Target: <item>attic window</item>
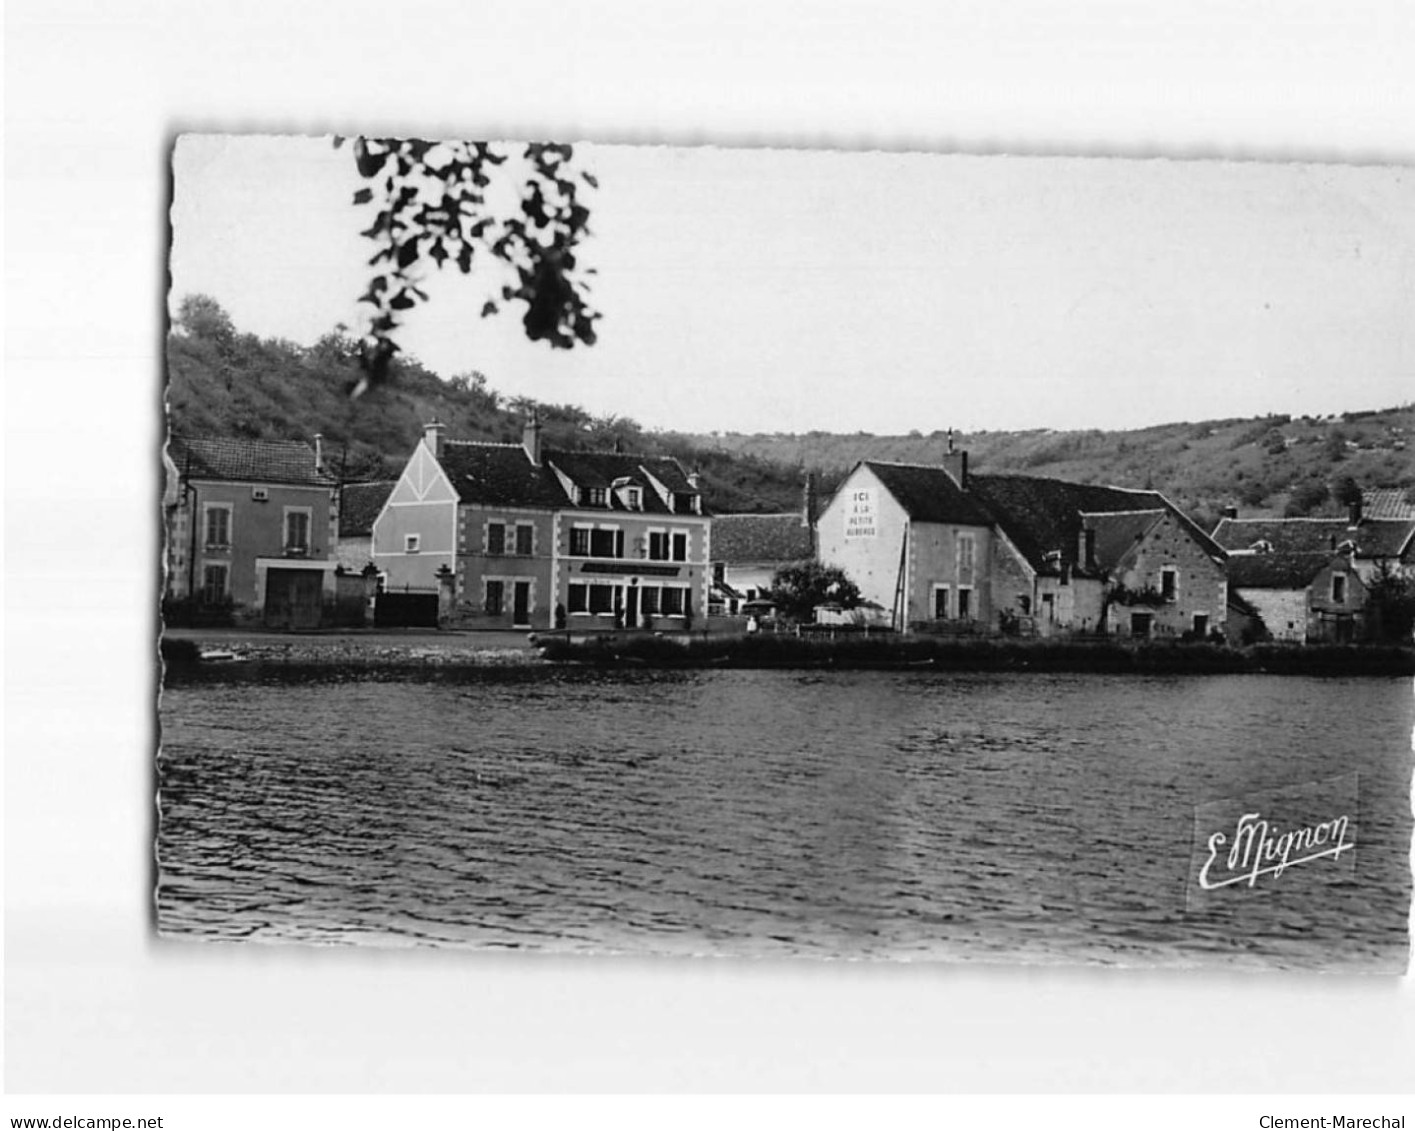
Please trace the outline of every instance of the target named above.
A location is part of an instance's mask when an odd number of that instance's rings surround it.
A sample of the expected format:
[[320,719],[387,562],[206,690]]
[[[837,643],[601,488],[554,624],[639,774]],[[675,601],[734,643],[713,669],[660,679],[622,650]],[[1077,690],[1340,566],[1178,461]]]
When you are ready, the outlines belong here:
[[1164,600],[1171,601],[1176,600],[1177,590],[1177,569],[1170,567],[1161,569],[1161,595]]
[[626,489],[626,500],[627,506],[631,509],[642,509],[642,493],[640,488],[635,486],[631,486]]
[[1347,579],[1345,574],[1337,573],[1332,575],[1331,595],[1331,599],[1334,604],[1344,604],[1346,600]]
[[583,492],[586,504],[595,507],[604,507],[607,502],[607,493],[605,488],[598,487],[588,489]]
[[697,496],[689,493],[675,492],[673,496],[673,508],[675,513],[695,513],[697,509],[696,504]]

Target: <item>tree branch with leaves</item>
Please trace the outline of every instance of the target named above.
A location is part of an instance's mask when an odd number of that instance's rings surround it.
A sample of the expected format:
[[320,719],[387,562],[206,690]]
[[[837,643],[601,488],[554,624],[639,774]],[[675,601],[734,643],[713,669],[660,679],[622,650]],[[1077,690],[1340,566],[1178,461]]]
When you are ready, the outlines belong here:
[[[483,318],[497,314],[509,303],[525,303],[522,321],[527,338],[561,348],[594,344],[599,313],[590,305],[588,278],[595,270],[581,266],[578,255],[583,239],[590,234],[586,190],[599,187],[591,173],[575,170],[570,144],[534,143],[513,147],[488,143],[359,137],[351,140],[358,173],[370,183],[354,193],[354,204],[376,209],[372,222],[361,234],[378,247],[367,263],[375,269],[359,301],[372,307],[368,329],[360,345],[368,385],[385,381],[398,346],[395,337],[405,315],[429,296],[421,285],[427,263],[438,269],[450,263],[466,276],[487,259],[498,261],[511,277],[481,309]],[[500,201],[505,184],[508,175],[521,178],[514,201]]]

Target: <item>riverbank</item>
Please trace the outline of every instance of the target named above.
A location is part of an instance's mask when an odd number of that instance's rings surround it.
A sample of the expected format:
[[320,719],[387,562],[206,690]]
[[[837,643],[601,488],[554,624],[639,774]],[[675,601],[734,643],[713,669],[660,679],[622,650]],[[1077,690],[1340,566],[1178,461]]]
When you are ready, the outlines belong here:
[[423,634],[406,640],[392,635],[281,637],[271,634],[243,640],[167,637],[161,642],[166,682],[296,681],[349,678],[413,678],[452,679],[492,671],[520,672],[545,667],[803,669],[1014,672],[1019,671],[1113,674],[1261,674],[1331,676],[1415,676],[1415,649],[1392,647],[1254,645],[1240,649],[1205,643],[1093,641],[1033,641],[880,636],[831,639],[781,635],[678,637],[625,633],[584,638],[501,636],[489,639]]

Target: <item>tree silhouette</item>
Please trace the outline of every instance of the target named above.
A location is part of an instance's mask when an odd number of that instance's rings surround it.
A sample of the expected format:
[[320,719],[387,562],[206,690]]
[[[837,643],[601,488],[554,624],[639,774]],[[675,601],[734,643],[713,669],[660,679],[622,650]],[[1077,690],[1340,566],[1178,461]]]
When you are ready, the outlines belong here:
[[[588,302],[590,269],[581,268],[576,253],[589,230],[584,188],[598,188],[594,176],[574,169],[570,145],[534,143],[512,148],[489,143],[358,137],[351,144],[358,171],[370,184],[354,193],[354,204],[377,209],[371,225],[361,233],[378,247],[367,263],[375,269],[360,300],[374,308],[360,349],[368,385],[386,380],[397,346],[395,335],[404,314],[429,297],[420,287],[421,269],[430,262],[438,269],[451,262],[464,274],[489,258],[508,268],[509,279],[481,310],[482,317],[494,315],[507,303],[525,303],[522,321],[527,338],[561,348],[594,344],[597,313]],[[523,176],[514,204],[501,204],[494,181]]]

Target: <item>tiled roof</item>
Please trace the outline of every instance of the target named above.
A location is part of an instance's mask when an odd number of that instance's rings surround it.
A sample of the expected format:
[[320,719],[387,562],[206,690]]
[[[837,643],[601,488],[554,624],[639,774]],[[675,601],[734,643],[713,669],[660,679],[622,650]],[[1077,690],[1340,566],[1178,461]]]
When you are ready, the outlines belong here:
[[1272,552],[1268,553],[1239,553],[1228,558],[1228,578],[1230,589],[1276,589],[1305,590],[1316,576],[1334,558],[1329,552],[1313,553]]
[[1415,519],[1415,502],[1408,501],[1406,497],[1412,488],[1370,488],[1363,491],[1363,510],[1366,517],[1373,519]]
[[173,438],[169,441],[169,454],[179,473],[189,478],[226,481],[279,483],[318,486],[334,486],[335,479],[316,470],[314,448],[305,442],[232,439]]
[[396,484],[394,480],[376,482],[344,484],[340,493],[339,532],[341,537],[357,537],[371,534],[373,524]]
[[566,507],[569,501],[558,479],[546,465],[535,467],[520,444],[501,444],[448,441],[443,444],[439,462],[462,502],[502,506],[520,506],[553,509]]
[[809,559],[814,554],[810,530],[803,525],[800,513],[777,515],[722,515],[715,517],[712,525],[711,548],[713,561],[736,565],[751,563],[783,563]]
[[[686,474],[676,459],[620,453],[594,452],[570,452],[554,450],[545,452],[544,458],[581,487],[607,488],[617,480],[626,479],[643,489],[644,511],[650,513],[672,513],[671,508],[665,505],[648,479],[649,474],[671,492],[693,494],[700,493],[689,484]],[[611,495],[611,509],[625,509]]]
[[996,517],[996,521],[1033,568],[1045,572],[1053,568],[1046,560],[1047,553],[1059,551],[1064,562],[1075,565],[1083,514],[1165,511],[1176,515],[1202,547],[1213,556],[1222,557],[1222,550],[1204,533],[1157,492],[1073,483],[1053,479],[1012,475],[971,475],[968,480],[970,493],[976,495]]
[[[1353,536],[1349,520],[1342,518],[1237,519],[1225,518],[1216,526],[1213,537],[1221,545],[1231,551],[1247,551],[1260,542],[1267,542],[1276,553],[1331,553]],[[1395,558],[1410,550],[1415,530],[1415,520],[1379,519],[1363,519],[1356,529],[1354,537],[1357,547],[1357,556],[1363,558]]]
[[[589,488],[609,488],[616,480],[625,479],[642,488],[643,513],[672,514],[650,482],[646,470],[672,492],[697,494],[676,459],[616,453],[544,451],[540,468],[532,464],[523,445],[446,441],[439,461],[463,502],[497,506],[561,509],[574,506],[555,470],[559,470],[578,486]],[[607,509],[625,510],[611,492]]]
[[1126,512],[1082,514],[1084,526],[1096,530],[1095,547],[1096,564],[1102,571],[1111,572],[1132,548],[1162,519],[1166,512],[1159,509]]
[[906,464],[877,461],[864,461],[863,466],[869,468],[911,516],[916,521],[983,526],[990,525],[990,518],[984,509],[958,486],[957,482],[940,466]]

